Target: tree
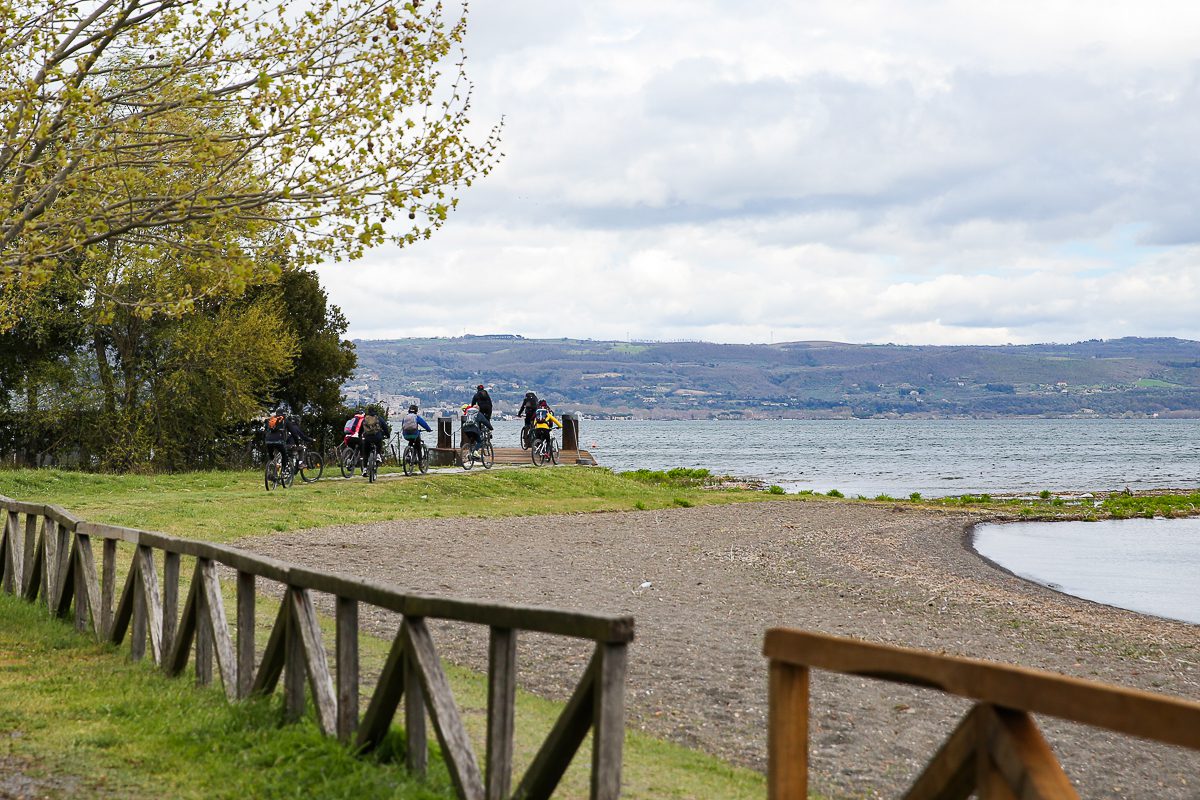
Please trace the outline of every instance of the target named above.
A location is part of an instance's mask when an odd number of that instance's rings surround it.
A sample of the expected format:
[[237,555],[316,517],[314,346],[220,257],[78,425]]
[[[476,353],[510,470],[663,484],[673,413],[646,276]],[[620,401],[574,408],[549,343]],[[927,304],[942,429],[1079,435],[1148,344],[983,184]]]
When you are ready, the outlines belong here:
[[[194,222],[202,232],[271,223],[287,230],[288,245],[303,265],[329,256],[356,258],[368,247],[390,240],[404,246],[431,235],[458,201],[454,193],[490,170],[498,155],[498,126],[476,144],[468,140],[470,91],[460,56],[445,76],[443,64],[460,50],[467,16],[445,21],[440,3],[425,7],[417,0],[398,6],[376,0],[314,0],[300,8],[276,0],[0,0],[0,279],[33,290],[64,269],[94,290],[76,255],[119,236],[129,245],[173,250],[179,270],[194,279],[165,283],[145,301],[160,309],[182,312],[208,289],[239,290],[247,285],[246,271],[258,261],[205,236],[179,234]],[[0,310],[0,329],[16,323],[12,306]],[[195,125],[197,116],[220,124]],[[195,180],[174,179],[183,170]]]

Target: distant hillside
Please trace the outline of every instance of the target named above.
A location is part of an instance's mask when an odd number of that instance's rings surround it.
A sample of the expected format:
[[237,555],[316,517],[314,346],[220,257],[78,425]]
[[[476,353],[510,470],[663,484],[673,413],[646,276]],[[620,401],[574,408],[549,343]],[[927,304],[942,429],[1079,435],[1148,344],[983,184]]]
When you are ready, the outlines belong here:
[[1200,342],[1168,338],[1140,338],[1016,346],[924,346],[860,345],[832,342],[794,342],[765,345],[734,345],[697,342],[618,342],[565,339],[541,340],[510,336],[469,336],[454,338],[356,341],[360,371],[347,387],[351,399],[417,397],[424,407],[452,406],[467,401],[477,383],[486,383],[501,410],[511,411],[528,388],[549,399],[555,407],[597,415],[664,418],[914,416],[931,417],[1060,416],[1200,416]]

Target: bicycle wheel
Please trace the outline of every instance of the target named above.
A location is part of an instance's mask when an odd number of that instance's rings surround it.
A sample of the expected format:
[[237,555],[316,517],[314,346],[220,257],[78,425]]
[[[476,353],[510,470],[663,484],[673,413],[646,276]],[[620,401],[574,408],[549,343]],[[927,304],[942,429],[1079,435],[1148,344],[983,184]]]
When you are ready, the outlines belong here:
[[549,460],[556,466],[559,462],[559,447],[556,440],[551,436],[548,441],[548,445],[547,449]]
[[374,483],[377,477],[378,463],[378,455],[373,447],[368,455],[366,469],[369,483]]
[[485,469],[490,469],[494,462],[494,449],[489,438],[480,449],[480,459],[482,464]]
[[419,467],[422,474],[427,474],[429,469],[430,455],[428,447],[422,443],[420,447],[419,463]]
[[290,488],[294,482],[295,472],[295,461],[290,455],[287,459],[283,460],[282,466],[279,473],[280,478],[279,483],[285,488]]
[[280,462],[277,454],[276,456],[267,460],[264,469],[264,481],[266,490],[271,491],[279,485],[280,471]]
[[465,470],[469,470],[472,468],[474,461],[474,456],[472,452],[470,443],[468,442],[461,445],[459,454],[460,464]]
[[343,452],[338,464],[343,478],[349,478],[354,476],[359,460],[359,454],[356,449],[348,448]]
[[316,482],[323,475],[324,462],[320,454],[314,451],[307,451],[300,463],[299,469],[301,480],[306,483]]
[[418,457],[417,457],[414,446],[410,443],[404,450],[402,464],[404,475],[409,476],[413,474],[417,468]]
[[531,435],[531,429],[528,427],[522,427],[520,434],[520,444],[522,449],[526,450],[530,449],[531,445],[530,439]]
[[545,443],[543,440],[537,439],[531,445],[530,451],[532,463],[536,466],[540,466],[544,462],[545,448]]

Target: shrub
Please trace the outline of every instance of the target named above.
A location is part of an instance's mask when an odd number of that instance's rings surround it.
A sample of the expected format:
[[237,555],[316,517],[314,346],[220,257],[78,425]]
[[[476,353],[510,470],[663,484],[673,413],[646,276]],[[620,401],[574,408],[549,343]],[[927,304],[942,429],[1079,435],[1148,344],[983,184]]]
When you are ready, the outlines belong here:
[[786,493],[782,486],[776,485],[771,485],[766,490],[768,494],[777,495],[782,495]]
[[838,489],[832,489],[827,492],[828,497],[838,498],[842,498],[845,496]]
[[684,498],[680,497],[676,497],[673,501],[674,505],[684,508],[688,508],[693,507],[693,503]]
[[1043,490],[1039,493],[1039,497],[1044,500],[1047,500],[1051,498],[1052,494],[1049,490]]
[[922,497],[920,492],[913,491],[909,496],[910,501],[916,502],[921,501]]

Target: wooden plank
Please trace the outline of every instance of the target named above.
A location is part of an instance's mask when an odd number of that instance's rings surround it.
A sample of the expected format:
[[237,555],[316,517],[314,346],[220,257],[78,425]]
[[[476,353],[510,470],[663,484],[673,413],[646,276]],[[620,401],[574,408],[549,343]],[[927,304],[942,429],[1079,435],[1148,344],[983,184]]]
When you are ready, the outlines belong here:
[[398,704],[405,691],[406,665],[406,652],[402,628],[395,637],[371,698],[358,730],[355,746],[364,750],[371,750],[379,746],[389,731]]
[[[113,610],[115,594],[117,542],[106,538],[103,542],[102,565],[103,578],[102,593],[102,609],[103,629],[105,637],[109,637],[113,623]],[[49,536],[47,536],[47,544],[49,541]]]
[[424,620],[419,618],[406,618],[404,624],[410,658],[425,694],[427,708],[449,772],[459,797],[465,800],[484,800],[484,790],[480,769],[447,678]]
[[74,531],[82,521],[61,507],[56,505],[46,505],[41,513],[45,516],[55,521],[58,525]]
[[31,602],[35,602],[39,592],[45,588],[46,568],[46,532],[47,524],[54,524],[43,521],[41,531],[37,539],[31,561],[27,563],[26,583],[22,588],[22,597]]
[[18,512],[10,509],[6,514],[6,518],[2,542],[0,542],[0,553],[3,557],[3,573],[0,582],[4,591],[10,594],[14,594],[14,587],[20,585],[22,572],[20,562],[20,548],[17,543],[18,529]]
[[[78,533],[75,540],[79,558],[78,566],[80,578],[80,585],[77,589],[77,598],[86,598],[87,608],[91,612],[92,628],[97,638],[103,640],[105,631],[102,610],[101,587],[96,568],[90,537]],[[77,608],[81,605],[77,599]]]
[[139,561],[139,572],[144,598],[144,605],[146,613],[146,624],[152,657],[155,663],[161,665],[163,657],[162,639],[163,623],[163,612],[157,572],[153,558],[153,551],[149,546],[139,545],[137,549],[137,557]]
[[88,623],[88,612],[87,589],[82,563],[79,538],[77,535],[72,546],[72,558],[74,578],[74,625],[76,632],[83,634],[87,629]]
[[43,560],[44,561],[42,582],[43,586],[42,593],[48,609],[52,614],[55,609],[57,601],[57,586],[59,563],[58,555],[59,539],[59,525],[53,520],[48,518],[43,528],[44,547]]
[[269,695],[274,692],[283,669],[284,661],[286,656],[285,649],[289,611],[287,603],[281,603],[251,689],[251,695]]
[[763,652],[769,658],[817,668],[933,688],[975,700],[1051,716],[1192,749],[1200,749],[1200,702],[1165,696],[1032,669],[865,642],[777,627],[767,632]]
[[305,653],[298,626],[292,595],[297,591],[289,587],[283,601],[287,611],[285,626],[286,633],[284,647],[285,656],[284,671],[285,720],[289,722],[298,721],[304,714],[306,702],[305,683]]
[[135,603],[137,563],[136,559],[127,574],[120,598],[115,609],[108,635],[109,641],[118,645],[122,642],[130,624]]
[[409,595],[406,606],[408,615],[461,621],[496,627],[526,630],[614,643],[632,641],[634,634],[634,619],[625,615],[620,617],[493,603],[487,603],[422,595]]
[[595,706],[594,697],[596,678],[599,671],[600,655],[594,654],[577,687],[526,771],[513,796],[528,800],[549,800],[591,726]]
[[54,615],[65,620],[70,614],[76,586],[76,576],[75,561],[72,548],[67,544],[60,541],[61,548],[59,561],[62,566],[58,575],[59,590],[53,611]]
[[597,643],[596,650],[600,660],[593,694],[595,706],[593,717],[593,759],[591,781],[591,800],[617,800],[620,794],[625,712],[625,681],[627,652],[625,643]]
[[403,677],[404,683],[406,760],[406,767],[411,774],[422,777],[426,774],[428,767],[428,737],[426,721],[426,695],[422,685],[422,681],[412,655],[408,639],[406,626],[402,625],[400,633],[405,641],[405,667]]
[[256,577],[252,572],[237,571],[237,626],[238,698],[247,698],[252,690],[255,671],[255,647],[256,625],[255,613],[256,603]]
[[171,676],[179,676],[186,669],[193,641],[199,626],[199,618],[202,601],[202,582],[199,578],[199,567],[197,563],[185,602],[183,611],[173,637],[168,657],[164,659],[163,666],[165,672]]
[[141,574],[143,561],[135,550],[133,565],[129,573],[133,580],[133,600],[131,626],[130,649],[132,659],[136,661],[143,659],[145,655],[147,632],[147,599],[144,585]]
[[216,566],[213,562],[207,559],[199,559],[198,564],[203,590],[205,594],[203,607],[205,611],[201,624],[207,625],[226,697],[231,701],[238,699],[238,667],[232,638],[230,634]]
[[290,585],[354,600],[401,614],[406,614],[408,596],[395,586],[331,572],[325,572],[297,566],[289,568],[288,581]]
[[993,722],[981,729],[986,737],[980,744],[988,750],[991,761],[1015,796],[1032,800],[1080,800],[1077,793],[1030,715],[1026,712],[990,706],[982,706]]
[[25,528],[23,543],[22,564],[23,570],[18,590],[23,590],[31,581],[35,573],[34,555],[37,538],[37,528],[40,515],[26,513]]
[[181,560],[179,554],[164,551],[163,585],[162,590],[162,652],[169,655],[172,651],[178,625],[179,610],[178,606]]
[[135,545],[139,544],[139,530],[91,522],[80,522],[77,527],[78,530],[99,539],[110,539]]
[[339,740],[348,743],[353,740],[358,726],[359,704],[359,658],[358,601],[337,596],[335,613],[336,623],[337,719],[337,733]]
[[197,558],[194,572],[193,583],[197,590],[194,666],[196,686],[211,686],[213,675],[213,634],[212,627],[209,623],[208,594],[204,586],[202,560]]
[[[55,551],[52,571],[55,575],[53,601],[51,608],[52,612],[61,617],[66,615],[65,607],[63,603],[63,595],[73,592],[72,578],[69,574],[71,564],[70,553],[71,538],[73,531],[64,526],[56,524],[55,529]],[[70,602],[69,597],[66,602]]]
[[487,800],[507,800],[511,786],[513,761],[515,714],[517,632],[511,629],[492,627],[489,636],[489,656],[485,786]]
[[296,637],[301,643],[304,662],[307,667],[308,679],[319,726],[324,734],[332,736],[337,734],[337,700],[316,612],[309,591],[305,589],[291,591]]
[[976,787],[977,744],[980,738],[980,706],[974,706],[962,719],[923,770],[904,796],[904,800],[968,800]]
[[807,667],[772,660],[769,665],[768,688],[768,800],[807,800],[808,782],[809,677]]

